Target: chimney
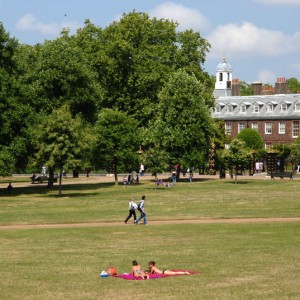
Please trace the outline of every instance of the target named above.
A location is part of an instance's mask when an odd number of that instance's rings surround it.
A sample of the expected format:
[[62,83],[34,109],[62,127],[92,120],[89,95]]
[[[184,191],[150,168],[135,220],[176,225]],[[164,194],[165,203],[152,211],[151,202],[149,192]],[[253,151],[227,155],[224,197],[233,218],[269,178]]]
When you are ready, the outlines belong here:
[[242,95],[240,93],[240,86],[239,79],[233,79],[232,82],[232,96],[238,96]]
[[275,94],[287,94],[288,90],[288,86],[285,78],[283,77],[279,77],[281,78],[277,78],[277,82],[275,84]]
[[253,95],[262,95],[262,82],[253,82]]
[[262,95],[274,95],[275,93],[275,88],[271,86],[267,85],[268,86],[263,86],[262,91]]

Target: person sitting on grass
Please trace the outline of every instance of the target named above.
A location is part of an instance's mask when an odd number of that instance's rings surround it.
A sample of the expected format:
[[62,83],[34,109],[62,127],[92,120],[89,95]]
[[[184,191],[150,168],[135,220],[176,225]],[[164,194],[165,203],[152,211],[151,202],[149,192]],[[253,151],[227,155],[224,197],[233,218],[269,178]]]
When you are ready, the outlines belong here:
[[136,277],[141,277],[143,279],[149,279],[149,275],[146,274],[141,268],[141,267],[136,260],[133,260],[132,263],[133,267],[132,265],[132,275]]
[[148,264],[149,272],[151,274],[156,274],[173,275],[177,275],[190,274],[189,272],[185,271],[178,271],[166,270],[161,270],[156,267],[154,261],[150,261]]

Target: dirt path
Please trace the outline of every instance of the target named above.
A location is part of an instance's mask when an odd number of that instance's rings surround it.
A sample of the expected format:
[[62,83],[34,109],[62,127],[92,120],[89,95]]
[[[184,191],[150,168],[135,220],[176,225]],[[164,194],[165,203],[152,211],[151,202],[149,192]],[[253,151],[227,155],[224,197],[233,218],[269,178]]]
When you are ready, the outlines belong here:
[[[149,225],[154,226],[160,225],[179,224],[215,224],[219,223],[230,224],[253,223],[284,222],[300,222],[300,217],[281,218],[247,218],[225,219],[200,219],[178,220],[158,220],[149,222]],[[124,226],[130,226],[130,224],[125,225],[123,222],[98,222],[96,223],[82,223],[60,224],[40,224],[8,225],[0,226],[0,230],[19,229],[34,229],[57,228],[74,228],[91,227]],[[135,227],[136,225],[131,224]]]

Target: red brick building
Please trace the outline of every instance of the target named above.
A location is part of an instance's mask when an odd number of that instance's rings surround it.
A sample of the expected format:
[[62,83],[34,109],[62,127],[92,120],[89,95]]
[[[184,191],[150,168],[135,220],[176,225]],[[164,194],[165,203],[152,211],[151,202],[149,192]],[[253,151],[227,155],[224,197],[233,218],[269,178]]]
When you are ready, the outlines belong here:
[[287,144],[291,143],[298,137],[300,130],[300,94],[289,94],[287,84],[285,78],[278,78],[274,88],[270,86],[264,89],[262,83],[258,82],[253,83],[254,89],[254,96],[240,96],[239,80],[233,79],[231,83],[222,84],[218,81],[224,78],[224,75],[219,77],[219,73],[225,74],[227,79],[232,77],[228,74],[232,72],[231,66],[223,59],[222,63],[218,65],[214,95],[216,99],[216,104],[212,114],[213,118],[222,119],[225,124],[224,131],[234,139],[239,132],[245,128],[251,128],[258,131],[262,137],[267,148],[275,144]]

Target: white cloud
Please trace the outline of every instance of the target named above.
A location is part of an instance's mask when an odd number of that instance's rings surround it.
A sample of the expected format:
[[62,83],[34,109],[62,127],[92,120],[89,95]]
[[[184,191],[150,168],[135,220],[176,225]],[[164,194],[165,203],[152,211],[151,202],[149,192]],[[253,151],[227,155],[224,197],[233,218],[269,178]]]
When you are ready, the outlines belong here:
[[43,23],[37,19],[34,15],[30,14],[26,14],[21,18],[18,21],[16,25],[17,28],[24,31],[35,31],[39,33],[51,36],[55,36],[59,35],[62,29],[65,28],[69,28],[71,32],[76,30],[76,29],[80,27],[80,25],[75,22],[70,22],[54,23],[56,22],[48,23]]
[[186,7],[180,4],[176,4],[172,2],[166,2],[157,6],[152,10],[148,14],[152,17],[156,17],[160,19],[162,18],[171,20],[176,21],[179,23],[178,29],[181,30],[192,29],[196,31],[202,31],[207,29],[211,25],[208,19],[198,11],[198,10]]
[[275,57],[284,54],[293,53],[291,52],[299,51],[300,47],[300,32],[295,34],[292,36],[285,36],[282,32],[259,28],[252,24],[245,21],[242,25],[234,24],[229,24],[222,26],[218,26],[206,39],[211,43],[212,47],[210,55],[214,57],[220,57],[220,54],[225,50],[233,56],[233,55],[238,58],[244,57],[257,56]]
[[263,82],[265,84],[270,83],[268,84],[272,84],[277,81],[276,80],[277,77],[275,72],[269,70],[265,70],[263,69],[258,71],[257,76],[258,81]]
[[295,6],[300,5],[300,0],[253,0],[256,2],[262,4],[269,5],[273,5],[290,6]]

